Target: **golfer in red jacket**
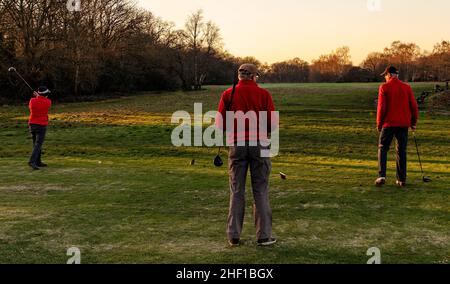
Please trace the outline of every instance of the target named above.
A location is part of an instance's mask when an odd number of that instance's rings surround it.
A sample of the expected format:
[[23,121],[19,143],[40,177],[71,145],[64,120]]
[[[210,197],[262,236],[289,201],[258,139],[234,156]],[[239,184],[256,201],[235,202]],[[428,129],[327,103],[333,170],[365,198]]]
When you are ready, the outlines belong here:
[[[275,244],[277,240],[272,235],[272,212],[269,202],[269,178],[271,170],[271,161],[269,157],[265,157],[262,152],[268,149],[266,145],[268,135],[277,127],[278,117],[275,113],[275,109],[272,97],[268,91],[259,87],[256,82],[259,75],[256,65],[250,64],[244,64],[239,69],[239,82],[234,90],[229,89],[222,95],[218,111],[217,126],[222,129],[227,129],[229,149],[229,170],[230,190],[231,194],[228,220],[227,233],[230,246],[239,246],[245,214],[245,192],[247,173],[250,168],[254,201],[254,215],[257,237],[258,246],[269,246]],[[235,127],[233,131],[228,131],[226,120],[227,112],[238,113],[254,113],[258,123],[247,122],[244,128]],[[262,120],[263,113],[267,114],[266,121]],[[267,129],[262,126],[267,121]],[[236,126],[238,122],[234,120]]]
[[397,141],[397,154],[396,158],[397,162],[397,185],[403,188],[406,184],[407,172],[407,154],[408,132],[410,127],[415,132],[419,116],[418,106],[411,87],[407,84],[399,80],[397,67],[390,66],[380,75],[385,76],[386,83],[382,85],[379,90],[379,94],[377,120],[377,128],[380,133],[378,157],[379,161],[379,177],[376,181],[376,186],[382,186],[386,183],[387,157],[394,136]]
[[46,167],[47,165],[42,162],[41,157],[41,153],[43,144],[45,139],[48,122],[48,113],[52,103],[48,96],[50,92],[47,87],[41,86],[43,87],[39,87],[38,91],[33,93],[34,97],[30,100],[29,105],[30,112],[29,125],[30,133],[32,134],[33,142],[33,150],[29,162],[29,166],[34,170],[39,170],[40,167]]

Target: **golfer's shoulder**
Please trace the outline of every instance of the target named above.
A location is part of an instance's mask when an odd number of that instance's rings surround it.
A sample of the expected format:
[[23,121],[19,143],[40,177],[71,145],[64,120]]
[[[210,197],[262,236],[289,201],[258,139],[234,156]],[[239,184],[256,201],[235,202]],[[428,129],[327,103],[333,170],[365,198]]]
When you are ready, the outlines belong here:
[[411,85],[405,82],[400,81],[401,84],[405,89],[412,90],[412,89]]
[[258,86],[257,87],[258,91],[262,94],[266,96],[271,96],[271,93],[266,89],[262,88]]
[[390,91],[391,89],[392,91],[393,86],[393,82],[391,81],[389,82],[383,83],[381,84],[379,89],[380,91],[380,93],[385,93]]
[[233,88],[229,88],[227,89],[222,93],[222,97],[227,97],[231,95]]
[[41,102],[45,105],[51,105],[52,103],[52,101],[47,97],[42,97],[42,98]]
[[385,82],[387,83],[382,83],[380,86],[380,90],[384,90],[389,86],[389,82]]

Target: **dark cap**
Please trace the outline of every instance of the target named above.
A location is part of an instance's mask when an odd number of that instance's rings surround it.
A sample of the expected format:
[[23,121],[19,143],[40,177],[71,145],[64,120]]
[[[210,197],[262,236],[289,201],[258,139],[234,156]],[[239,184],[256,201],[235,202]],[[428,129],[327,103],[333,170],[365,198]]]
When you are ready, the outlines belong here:
[[50,92],[46,86],[40,86],[38,89],[38,94],[41,95],[46,95],[50,94]]
[[398,75],[399,73],[397,68],[393,66],[388,66],[385,70],[381,75],[382,76],[386,76],[388,74],[394,74]]

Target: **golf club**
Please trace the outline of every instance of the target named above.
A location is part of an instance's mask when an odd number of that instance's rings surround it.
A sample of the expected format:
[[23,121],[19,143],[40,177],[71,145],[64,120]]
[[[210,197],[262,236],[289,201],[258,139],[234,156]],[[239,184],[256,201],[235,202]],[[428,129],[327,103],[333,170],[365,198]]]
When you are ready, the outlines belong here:
[[418,157],[421,169],[423,181],[424,183],[428,183],[432,181],[430,178],[425,176],[424,173],[422,164],[420,154],[418,145],[416,136],[415,131],[413,131],[413,135],[416,147]]
[[28,86],[30,90],[34,92],[34,90],[26,80],[20,75],[16,69],[17,68],[11,67],[8,70],[8,72],[15,72],[20,79]]
[[[229,104],[227,106],[227,111],[231,111],[231,109],[233,104],[234,96],[236,88],[237,82],[235,77],[232,90],[231,97]],[[214,165],[217,167],[222,167],[224,163],[221,157],[220,156],[222,147],[219,147],[219,150],[217,155],[214,160]]]

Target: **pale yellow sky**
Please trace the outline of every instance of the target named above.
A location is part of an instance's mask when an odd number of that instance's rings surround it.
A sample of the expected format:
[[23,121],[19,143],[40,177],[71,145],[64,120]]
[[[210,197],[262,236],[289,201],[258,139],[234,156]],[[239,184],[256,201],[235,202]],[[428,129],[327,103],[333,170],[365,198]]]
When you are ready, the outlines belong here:
[[182,28],[188,15],[199,9],[203,9],[206,20],[212,20],[220,27],[226,50],[236,56],[254,56],[264,62],[272,63],[297,57],[310,61],[343,45],[350,46],[353,62],[358,65],[371,51],[381,51],[395,40],[417,43],[422,49],[432,50],[434,44],[443,40],[450,40],[450,0],[278,0],[138,0],[139,4],[165,20],[174,22],[178,28]]

